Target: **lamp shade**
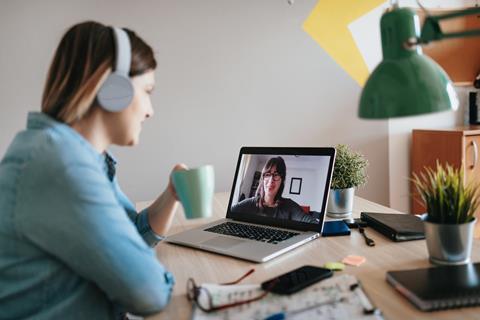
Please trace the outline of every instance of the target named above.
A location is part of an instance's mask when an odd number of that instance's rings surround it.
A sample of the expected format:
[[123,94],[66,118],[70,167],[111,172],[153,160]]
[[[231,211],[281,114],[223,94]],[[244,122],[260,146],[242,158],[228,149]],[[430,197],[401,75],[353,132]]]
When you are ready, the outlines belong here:
[[369,77],[361,94],[359,110],[359,118],[380,119],[407,116],[449,110],[456,110],[458,106],[458,97],[448,76],[439,65],[430,58],[423,54],[420,45],[410,46],[406,45],[409,40],[418,38],[420,34],[420,26],[418,17],[410,8],[396,8],[384,14],[381,19],[381,28],[383,59]]

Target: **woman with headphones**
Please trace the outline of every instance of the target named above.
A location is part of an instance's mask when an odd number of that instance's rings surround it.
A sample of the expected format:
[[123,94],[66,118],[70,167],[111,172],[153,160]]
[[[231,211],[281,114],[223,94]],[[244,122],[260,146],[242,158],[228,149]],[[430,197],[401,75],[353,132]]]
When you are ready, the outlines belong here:
[[[142,122],[153,115],[150,95],[155,85],[154,72],[156,64],[151,47],[132,31],[110,27],[94,22],[84,22],[71,27],[62,38],[50,67],[42,99],[42,111],[29,113],[26,129],[16,135],[0,164],[0,318],[71,319],[107,319],[123,317],[126,312],[144,315],[159,311],[168,303],[174,282],[173,276],[157,260],[153,248],[169,228],[178,202],[174,188],[171,183],[150,207],[138,213],[119,187],[115,175],[115,161],[107,151],[110,145],[128,146],[138,144]],[[177,165],[174,170],[182,169],[183,165]]]

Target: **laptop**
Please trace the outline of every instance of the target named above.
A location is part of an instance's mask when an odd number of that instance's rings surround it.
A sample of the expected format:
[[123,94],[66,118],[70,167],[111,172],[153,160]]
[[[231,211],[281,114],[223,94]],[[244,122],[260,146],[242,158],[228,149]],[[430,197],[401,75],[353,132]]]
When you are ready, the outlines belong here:
[[331,147],[319,148],[250,147],[244,147],[240,150],[226,214],[226,218],[167,237],[165,241],[256,262],[265,262],[319,237],[322,231],[335,158],[335,149]]

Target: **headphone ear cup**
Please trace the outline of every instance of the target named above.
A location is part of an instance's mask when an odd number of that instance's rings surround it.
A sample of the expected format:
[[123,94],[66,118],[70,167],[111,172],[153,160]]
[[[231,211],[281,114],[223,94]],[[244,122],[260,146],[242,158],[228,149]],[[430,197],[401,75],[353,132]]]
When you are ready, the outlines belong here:
[[121,111],[129,106],[133,98],[134,93],[134,89],[130,79],[122,75],[115,73],[110,74],[101,87],[97,95],[97,99],[101,107],[106,110],[112,112],[117,112]]

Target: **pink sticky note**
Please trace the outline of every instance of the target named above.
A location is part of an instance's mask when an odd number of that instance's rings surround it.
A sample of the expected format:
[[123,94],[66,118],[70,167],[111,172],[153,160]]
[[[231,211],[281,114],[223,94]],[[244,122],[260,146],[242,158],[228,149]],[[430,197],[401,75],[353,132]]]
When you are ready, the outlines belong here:
[[366,258],[362,256],[349,255],[342,260],[342,261],[345,265],[346,264],[354,266],[359,266],[365,262],[366,260]]

